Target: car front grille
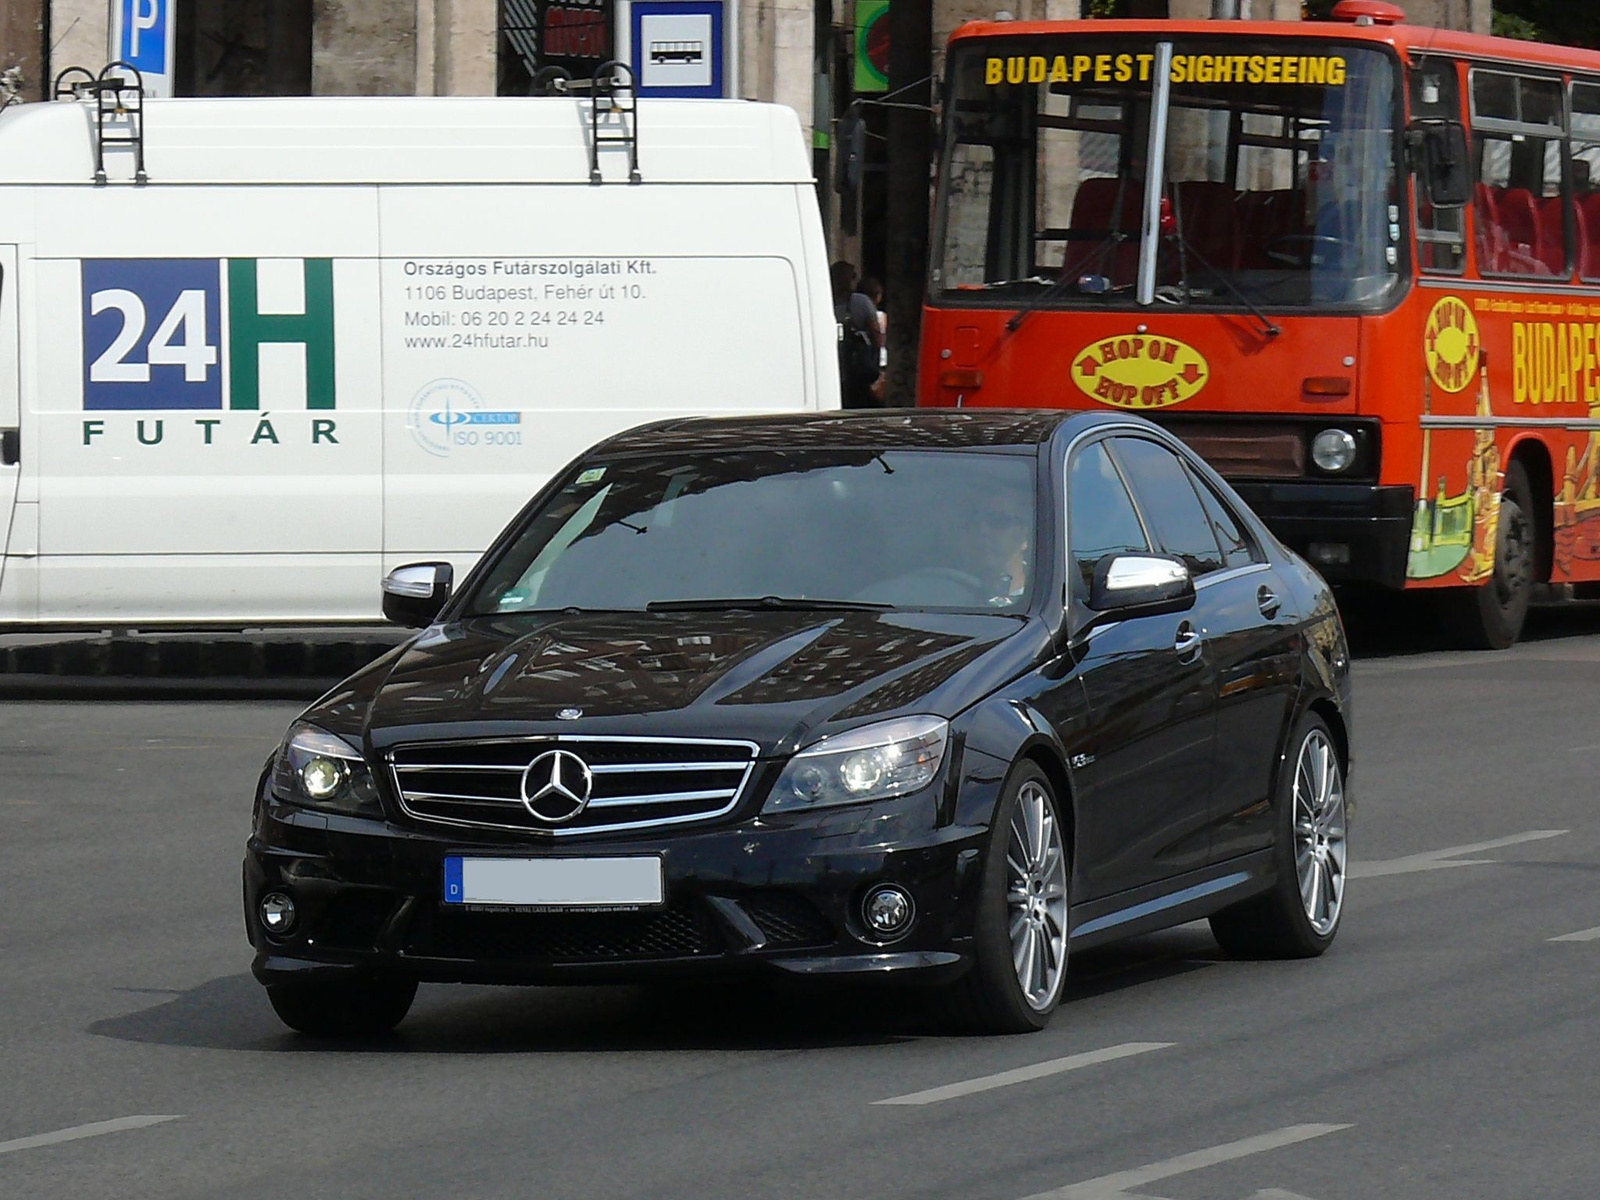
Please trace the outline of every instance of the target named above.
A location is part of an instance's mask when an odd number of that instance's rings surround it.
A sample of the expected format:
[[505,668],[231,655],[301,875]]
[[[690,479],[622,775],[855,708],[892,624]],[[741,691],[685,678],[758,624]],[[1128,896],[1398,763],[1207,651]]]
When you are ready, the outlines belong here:
[[[670,738],[603,738],[565,736],[410,744],[394,748],[387,758],[401,808],[411,817],[425,822],[562,836],[647,828],[707,820],[730,813],[737,805],[754,767],[757,747],[750,742]],[[563,782],[574,791],[583,791],[582,774],[572,755],[589,771],[587,802],[576,815],[559,822],[537,814],[524,797],[550,781],[542,765],[537,779],[529,778],[531,768],[555,750],[566,751]]]
[[595,914],[430,913],[413,929],[406,948],[410,954],[486,962],[521,962],[544,963],[655,961],[711,956],[721,951],[723,943],[703,906],[681,901],[658,910]]

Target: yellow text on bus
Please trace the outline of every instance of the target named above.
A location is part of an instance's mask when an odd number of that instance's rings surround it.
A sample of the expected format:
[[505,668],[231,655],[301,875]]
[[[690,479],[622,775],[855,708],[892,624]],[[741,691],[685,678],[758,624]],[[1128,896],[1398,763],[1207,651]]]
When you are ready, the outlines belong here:
[[[1247,55],[1180,55],[1173,58],[1170,78],[1173,83],[1293,84],[1343,86],[1347,78],[1347,64],[1343,56]],[[985,66],[985,81],[987,85],[1090,82],[1107,83],[1149,82],[1152,73],[1154,54],[1079,54],[1075,55],[1020,55],[988,57]]]

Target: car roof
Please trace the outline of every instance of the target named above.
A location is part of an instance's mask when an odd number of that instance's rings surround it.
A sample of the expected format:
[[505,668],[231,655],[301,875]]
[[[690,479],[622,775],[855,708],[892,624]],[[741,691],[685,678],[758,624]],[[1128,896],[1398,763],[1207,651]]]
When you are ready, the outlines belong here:
[[866,410],[713,418],[680,418],[638,427],[613,437],[595,448],[602,453],[631,453],[666,450],[699,451],[869,446],[885,449],[958,449],[1014,447],[1033,451],[1062,433],[1072,436],[1097,425],[1128,420],[1123,414],[1045,409],[989,409],[919,408],[891,410]]

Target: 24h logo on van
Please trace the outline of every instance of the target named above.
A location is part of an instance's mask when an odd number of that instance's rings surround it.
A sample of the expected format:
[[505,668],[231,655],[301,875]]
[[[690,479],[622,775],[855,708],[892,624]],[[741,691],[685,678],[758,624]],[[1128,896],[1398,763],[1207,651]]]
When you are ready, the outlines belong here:
[[110,259],[82,260],[84,405],[86,411],[258,410],[262,408],[262,347],[299,346],[304,365],[304,399],[307,410],[333,410],[336,401],[334,297],[332,259],[270,260],[270,287],[263,288],[258,259]]
[[1078,356],[1070,372],[1077,385],[1089,398],[1121,408],[1139,410],[1171,407],[1193,398],[1204,388],[1209,378],[1209,366],[1203,355],[1184,342],[1170,338],[1141,334],[1103,339],[1085,348]]
[[1477,376],[1481,351],[1481,338],[1475,318],[1466,302],[1455,296],[1447,296],[1436,303],[1430,313],[1425,327],[1424,346],[1428,369],[1435,384],[1446,392],[1458,393],[1466,389]]

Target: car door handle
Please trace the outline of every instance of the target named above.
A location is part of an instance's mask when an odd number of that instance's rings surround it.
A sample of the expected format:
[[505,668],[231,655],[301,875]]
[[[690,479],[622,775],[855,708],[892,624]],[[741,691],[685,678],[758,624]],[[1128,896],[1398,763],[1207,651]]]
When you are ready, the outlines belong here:
[[1281,601],[1269,587],[1262,585],[1258,591],[1258,606],[1263,616],[1269,619],[1275,617],[1281,607]]
[[0,429],[0,465],[11,466],[20,465],[20,431],[14,428]]
[[1199,656],[1201,645],[1201,635],[1189,622],[1185,621],[1179,626],[1174,644],[1174,649],[1180,661],[1186,664],[1193,661]]

